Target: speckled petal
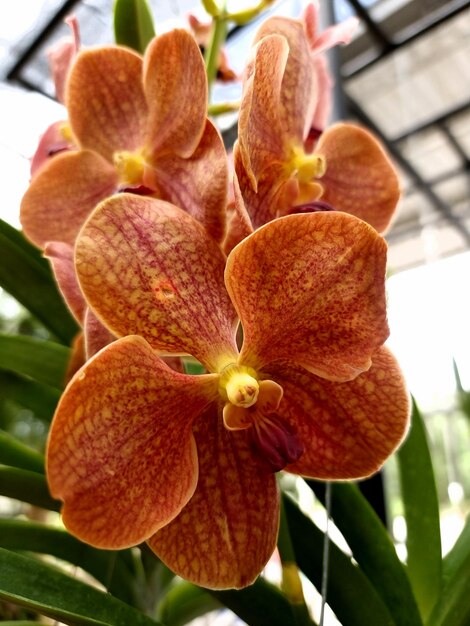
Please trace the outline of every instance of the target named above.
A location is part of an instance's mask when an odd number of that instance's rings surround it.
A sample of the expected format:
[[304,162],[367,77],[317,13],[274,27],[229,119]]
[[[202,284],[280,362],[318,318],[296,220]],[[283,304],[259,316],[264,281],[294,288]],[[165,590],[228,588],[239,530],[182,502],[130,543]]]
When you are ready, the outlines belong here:
[[244,342],[239,362],[257,369],[273,361],[287,359],[303,366],[320,376],[333,380],[350,380],[370,367],[372,353],[383,344],[388,335],[386,316],[385,287],[386,242],[376,231],[364,222],[346,214],[332,211],[282,217],[262,227],[238,245],[228,257],[225,275],[227,287],[241,320],[244,331]]
[[168,201],[185,210],[205,226],[210,235],[218,241],[222,240],[225,230],[225,212],[228,189],[228,167],[225,149],[220,135],[212,123],[207,119],[204,133],[199,144],[191,157],[185,159],[172,154],[160,157],[155,166],[155,180],[150,181],[150,187],[158,189],[160,198]]
[[295,202],[299,192],[299,185],[295,178],[287,178],[282,163],[274,162],[266,168],[258,180],[257,191],[253,188],[247,172],[242,161],[240,150],[234,149],[234,165],[238,183],[238,188],[246,210],[250,218],[254,228],[258,228],[264,224],[278,217],[286,214],[289,209]]
[[47,477],[52,496],[64,501],[62,512],[63,521],[70,532],[82,540],[100,548],[117,549],[128,547],[145,540],[177,515],[192,496],[198,480],[198,462],[192,428],[193,421],[217,395],[217,377],[213,375],[193,377],[179,374],[168,368],[142,338],[131,336],[115,342],[92,359],[74,377],[62,397],[53,420],[47,448]]
[[259,177],[267,166],[273,162],[282,163],[287,158],[288,144],[287,130],[283,127],[281,115],[281,86],[289,50],[287,42],[282,36],[272,35],[259,42],[253,52],[253,57],[247,69],[239,115],[238,134],[239,145],[244,165],[254,190],[256,190]]
[[44,255],[50,260],[54,275],[62,295],[67,305],[77,321],[81,325],[83,324],[86,306],[85,300],[78,284],[74,263],[74,255],[72,246],[59,242],[50,242],[45,245]]
[[282,35],[288,43],[289,53],[282,81],[280,97],[280,115],[283,128],[293,144],[300,146],[309,130],[317,98],[316,72],[314,70],[307,37],[302,20],[273,16],[265,21],[258,31],[255,41],[259,41],[263,38],[273,34]]
[[314,152],[326,156],[327,172],[320,180],[324,188],[322,199],[338,209],[354,215],[368,222],[379,232],[385,232],[395,212],[400,195],[399,180],[395,169],[391,161],[380,144],[367,130],[351,124],[336,124],[323,133]]
[[297,462],[284,468],[288,471],[317,479],[353,479],[367,476],[378,470],[388,457],[397,447],[407,432],[410,409],[409,397],[404,380],[396,360],[387,348],[383,347],[374,354],[371,368],[352,381],[337,383],[328,381],[288,364],[271,365],[266,375],[274,378],[283,387],[284,396],[278,411],[279,415],[290,422],[304,446],[304,453]]
[[236,315],[224,286],[223,277],[225,258],[219,247],[200,224],[184,211],[164,201],[130,194],[121,194],[102,203],[94,212],[82,230],[76,246],[76,264],[80,285],[90,305],[100,320],[116,335],[137,334],[143,336],[156,349],[163,352],[192,354],[212,371],[217,371],[228,363],[236,360],[235,328]]
[[97,154],[89,151],[61,153],[45,164],[34,178],[22,199],[20,217],[25,234],[33,243],[43,248],[48,241],[59,241],[73,245],[78,232],[85,220],[97,204],[116,190],[117,176],[113,167]]
[[81,147],[94,150],[110,161],[114,152],[118,150],[133,151],[144,146],[148,112],[142,84],[142,58],[130,49],[115,46],[86,49],[79,53],[71,69],[66,91],[66,103],[72,130]]
[[207,113],[208,95],[207,80],[203,58],[194,37],[184,30],[175,29],[156,38],[150,43],[145,56],[144,83],[146,96],[149,107],[149,124],[146,144],[149,155],[153,161],[159,154],[172,153],[184,158],[190,157],[198,145],[204,131]]
[[116,338],[102,323],[96,316],[91,309],[87,306],[84,318],[85,353],[87,361],[104,347],[116,340]]
[[150,539],[149,545],[170,568],[184,578],[200,586],[217,589],[246,587],[255,580],[270,557],[276,545],[279,511],[279,497],[275,475],[261,469],[251,451],[248,431],[229,432],[223,427],[221,417],[214,408],[195,422],[195,433],[199,462],[199,481],[195,494],[179,516]]

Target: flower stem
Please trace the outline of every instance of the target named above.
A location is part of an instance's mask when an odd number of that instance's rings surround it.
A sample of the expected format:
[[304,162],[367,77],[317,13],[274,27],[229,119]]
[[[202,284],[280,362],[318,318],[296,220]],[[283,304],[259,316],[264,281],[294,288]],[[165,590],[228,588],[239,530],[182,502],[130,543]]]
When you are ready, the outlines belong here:
[[205,61],[209,92],[209,100],[210,96],[211,87],[216,78],[221,47],[224,45],[227,32],[227,17],[225,9],[225,2],[224,2],[219,14],[213,17],[213,23],[210,43],[205,54]]
[[227,113],[237,112],[240,107],[240,101],[235,101],[233,102],[228,102],[220,103],[209,105],[208,112],[209,116],[215,116]]
[[305,601],[302,586],[293,548],[284,505],[281,498],[280,519],[280,524],[278,542],[278,546],[282,567],[282,581],[281,586],[291,606],[296,626],[312,626],[312,622]]

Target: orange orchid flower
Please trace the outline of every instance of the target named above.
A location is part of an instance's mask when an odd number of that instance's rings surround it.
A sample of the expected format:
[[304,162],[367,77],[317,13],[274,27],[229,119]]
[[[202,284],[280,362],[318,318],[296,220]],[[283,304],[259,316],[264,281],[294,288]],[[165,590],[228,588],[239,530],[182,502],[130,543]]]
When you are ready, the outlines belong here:
[[123,189],[146,193],[172,202],[190,213],[204,224],[214,238],[221,241],[226,223],[224,214],[227,190],[227,168],[225,151],[219,133],[207,118],[207,82],[203,60],[196,41],[186,30],[175,30],[155,38],[148,47],[144,58],[127,48],[114,46],[83,50],[77,55],[68,77],[65,96],[71,135],[78,149],[59,154],[44,165],[34,177],[22,201],[21,220],[26,235],[41,248],[50,240],[73,244],[80,227],[99,201]]
[[[176,574],[208,588],[243,588],[257,577],[275,549],[278,528],[279,496],[275,472],[281,470],[323,479],[353,479],[374,473],[402,440],[407,428],[409,409],[408,395],[396,360],[383,345],[387,335],[384,286],[386,244],[371,226],[348,214],[327,212],[291,215],[274,220],[245,239],[226,257],[198,221],[177,207],[157,199],[123,193],[105,200],[94,210],[77,239],[75,260],[81,288],[97,317],[120,338],[99,352],[71,380],[59,404],[50,431],[47,452],[47,476],[52,495],[64,501],[62,516],[67,529],[84,541],[101,548],[118,549],[145,542]],[[189,353],[201,362],[209,373],[197,377],[176,372],[166,366],[157,353]],[[239,318],[243,328],[243,343],[240,352],[235,341]]]
[[255,228],[275,218],[309,206],[329,207],[352,214],[366,221],[380,232],[385,231],[394,213],[400,194],[398,180],[394,167],[380,144],[367,130],[350,123],[338,123],[325,130],[314,145],[312,153],[306,146],[311,143],[309,133],[319,99],[315,58],[315,45],[312,51],[305,24],[302,20],[274,17],[265,22],[258,33],[256,45],[246,71],[240,112],[238,141],[234,153],[234,161],[242,198]]

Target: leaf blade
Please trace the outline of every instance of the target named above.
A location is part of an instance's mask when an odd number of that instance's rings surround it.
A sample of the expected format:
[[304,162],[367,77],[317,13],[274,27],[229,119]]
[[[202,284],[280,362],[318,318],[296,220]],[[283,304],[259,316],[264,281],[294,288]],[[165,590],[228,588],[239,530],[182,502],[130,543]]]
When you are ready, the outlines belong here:
[[426,433],[422,417],[414,399],[411,426],[407,439],[397,453],[398,467],[407,527],[407,548],[408,554],[407,565],[408,575],[424,621],[429,616],[436,600],[440,595],[442,580],[442,564],[439,513],[439,507],[431,456],[427,441]]
[[[399,626],[422,626],[419,610],[406,572],[396,553],[392,540],[382,523],[356,485],[349,483],[333,483],[331,487],[332,491],[332,508],[331,515],[335,523],[343,535],[352,551],[354,557],[387,606]],[[306,481],[320,500],[324,501],[324,484],[314,481]]]
[[131,624],[138,626],[154,626],[158,624],[142,613],[125,604],[119,600],[69,576],[50,566],[31,558],[0,548],[0,598],[28,607],[52,618],[70,624],[79,624],[89,626],[127,626]]
[[116,0],[114,7],[114,30],[116,43],[127,46],[143,54],[148,44],[155,34],[152,15],[148,3],[144,0]]
[[0,368],[25,376],[31,377],[38,382],[48,385],[57,389],[64,389],[64,380],[70,353],[69,349],[60,344],[27,336],[0,334]]
[[69,344],[78,331],[78,326],[68,310],[58,290],[47,261],[41,257],[40,251],[30,244],[21,233],[0,219],[0,248],[2,252],[2,262],[0,266],[0,285],[24,306],[54,334],[62,343]]

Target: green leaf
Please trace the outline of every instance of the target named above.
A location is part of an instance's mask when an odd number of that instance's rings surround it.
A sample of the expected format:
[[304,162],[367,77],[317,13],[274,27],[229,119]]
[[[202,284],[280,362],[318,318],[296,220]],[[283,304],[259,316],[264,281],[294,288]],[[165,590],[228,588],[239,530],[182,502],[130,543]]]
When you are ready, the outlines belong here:
[[468,626],[470,619],[469,587],[470,573],[470,517],[468,517],[463,530],[453,548],[446,556],[443,563],[443,589],[428,621],[428,626]]
[[47,261],[41,256],[41,252],[27,241],[22,234],[2,220],[0,220],[0,248],[2,252],[2,261],[0,265],[0,285],[24,306],[53,333],[62,342],[69,344],[78,331],[78,326],[68,310],[58,290]]
[[9,549],[42,553],[50,555],[76,565],[80,567],[92,575],[107,588],[110,593],[129,604],[135,604],[136,601],[132,575],[123,560],[123,553],[99,550],[81,542],[65,531],[60,529],[29,521],[5,519],[0,519],[0,537],[1,547]]
[[172,587],[167,593],[159,608],[159,618],[168,626],[183,626],[190,621],[211,611],[222,608],[221,603],[207,591],[185,581],[181,581]]
[[16,373],[5,371],[0,369],[0,398],[13,401],[17,404],[32,411],[36,417],[45,421],[50,422],[61,394],[57,389],[26,378]]
[[279,589],[262,578],[258,578],[254,584],[244,589],[239,590],[209,591],[209,593],[235,613],[250,626],[285,626],[293,623],[293,617],[289,603]]
[[414,400],[411,427],[407,438],[397,454],[399,474],[407,528],[407,565],[408,573],[423,620],[427,619],[441,591],[442,577],[442,564],[439,513],[439,506],[433,468],[424,425],[420,412]]
[[[330,542],[329,555],[327,602],[342,624],[349,626],[362,626],[367,625],[396,626],[388,608],[363,571],[358,567],[354,565],[350,557],[343,553],[334,543]],[[323,553],[324,535],[310,519],[302,513],[298,507],[288,496],[284,496],[284,503],[297,564],[317,589],[321,589],[323,566]]]
[[22,335],[15,336],[0,334],[0,369],[12,371],[22,375],[30,377],[39,382],[63,390],[65,375],[71,350],[60,344]]
[[0,598],[29,608],[67,624],[74,624],[100,626],[106,625],[119,626],[155,626],[156,622],[140,612],[117,599],[67,575],[41,561],[0,548]]
[[114,30],[116,43],[127,46],[143,54],[148,44],[155,35],[152,15],[150,9],[146,0],[115,0],[114,11]]
[[44,473],[44,458],[41,454],[19,442],[15,438],[4,431],[0,430],[0,464],[9,465],[18,468],[28,470],[39,473]]
[[[332,518],[346,540],[357,562],[387,606],[396,623],[402,626],[421,626],[422,622],[416,601],[405,569],[398,557],[390,536],[379,518],[357,486],[351,483],[332,483],[331,512]],[[324,483],[306,481],[317,496],[324,502]]]
[[22,469],[0,465],[0,495],[16,499],[49,510],[56,511],[60,510],[61,504],[50,496],[45,477],[38,473]]

